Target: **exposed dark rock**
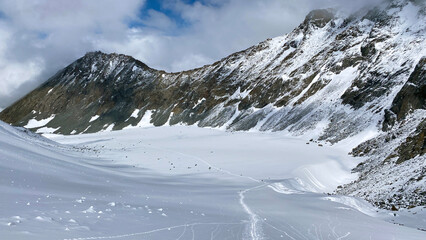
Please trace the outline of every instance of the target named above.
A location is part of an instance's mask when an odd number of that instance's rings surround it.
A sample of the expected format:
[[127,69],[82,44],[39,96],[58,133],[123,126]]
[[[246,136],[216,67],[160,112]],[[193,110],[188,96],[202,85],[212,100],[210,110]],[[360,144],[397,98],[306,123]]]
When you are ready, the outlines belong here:
[[416,66],[414,70],[411,74],[408,80],[401,89],[396,96],[393,101],[390,110],[385,110],[385,115],[382,128],[383,131],[387,131],[391,127],[398,121],[402,120],[411,112],[417,109],[426,109],[426,59],[424,56]]
[[364,57],[369,57],[375,54],[377,51],[375,47],[375,46],[374,42],[371,42],[366,44],[362,46],[361,47],[361,55]]
[[416,109],[426,109],[426,59],[424,56],[419,62],[410,76],[407,82],[400,91],[395,98],[392,104],[391,111],[397,114],[397,120],[404,119],[407,115],[407,114]]
[[400,164],[417,156],[423,156],[426,152],[426,144],[425,140],[426,128],[426,120],[421,123],[420,123],[415,132],[415,133],[406,138],[404,142],[399,146],[397,150],[399,158],[398,159],[396,163]]
[[386,109],[384,111],[384,119],[382,129],[383,131],[387,131],[395,125],[397,119],[396,115],[393,111]]
[[334,10],[330,9],[317,9],[319,10],[314,10],[309,13],[306,17],[304,21],[304,25],[313,24],[311,25],[315,26],[319,28],[322,28],[328,23],[335,18]]

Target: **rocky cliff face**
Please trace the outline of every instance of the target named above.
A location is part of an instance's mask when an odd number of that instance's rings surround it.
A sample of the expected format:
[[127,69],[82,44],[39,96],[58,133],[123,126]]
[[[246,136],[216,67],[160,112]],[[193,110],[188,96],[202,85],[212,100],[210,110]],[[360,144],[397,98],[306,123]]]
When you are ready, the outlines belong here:
[[[48,131],[65,134],[89,133],[105,130],[116,130],[148,124],[158,126],[180,124],[197,125],[201,127],[218,127],[230,130],[289,131],[297,135],[309,133],[318,139],[334,143],[366,131],[381,132],[384,137],[403,130],[405,136],[396,136],[397,141],[389,151],[404,159],[404,164],[415,158],[424,159],[424,126],[420,120],[425,118],[425,59],[426,7],[424,1],[396,0],[388,1],[372,10],[362,10],[350,16],[328,9],[312,11],[302,24],[289,34],[262,42],[243,51],[238,52],[210,65],[187,71],[172,73],[155,70],[129,56],[96,52],[89,53],[59,72],[38,88],[0,113],[0,119],[18,126],[25,126],[39,132]],[[414,142],[417,156],[407,156],[404,146],[412,145],[409,140],[403,140],[411,134]],[[365,162],[383,163],[388,156],[375,154]],[[364,196],[369,190],[355,190],[346,185],[346,193]],[[374,145],[373,140],[354,150],[355,156]],[[371,179],[367,168],[358,168],[364,178]],[[424,201],[425,183],[420,190]],[[390,164],[397,169],[399,159]],[[423,140],[423,151],[418,149]],[[420,167],[425,168],[424,160]]]

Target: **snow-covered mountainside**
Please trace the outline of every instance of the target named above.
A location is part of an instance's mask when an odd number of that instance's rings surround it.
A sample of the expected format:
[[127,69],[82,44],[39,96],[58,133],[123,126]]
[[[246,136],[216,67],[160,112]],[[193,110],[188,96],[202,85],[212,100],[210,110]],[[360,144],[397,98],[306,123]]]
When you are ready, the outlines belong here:
[[[129,127],[152,125],[156,126],[182,124],[222,128],[230,130],[289,131],[296,135],[310,134],[316,140],[334,143],[362,134],[368,138],[377,137],[354,150],[354,156],[369,156],[365,164],[355,169],[363,176],[358,181],[339,190],[363,197],[382,207],[393,208],[424,205],[426,196],[426,187],[423,180],[425,165],[424,121],[425,117],[426,8],[425,1],[411,0],[391,0],[371,10],[362,10],[348,17],[337,11],[329,9],[312,11],[301,25],[289,34],[262,42],[248,49],[231,55],[211,65],[183,72],[169,73],[152,69],[129,56],[96,52],[89,53],[59,72],[38,88],[0,113],[0,119],[18,126],[24,126],[39,132],[52,132],[65,134],[92,133],[107,130],[118,130]],[[415,201],[406,201],[404,196],[415,196]],[[415,148],[415,154],[407,150],[408,146]],[[393,188],[392,193],[383,192]],[[374,193],[382,188],[381,194]]]
[[[72,239],[76,240],[101,239],[313,239],[405,239],[420,240],[425,239],[426,232],[417,230],[425,228],[426,211],[419,207],[394,215],[385,210],[376,210],[360,198],[323,194],[340,184],[356,177],[350,174],[350,168],[357,164],[348,160],[347,149],[337,146],[306,145],[306,139],[287,136],[281,132],[273,133],[236,133],[186,126],[147,128],[141,128],[91,134],[64,136],[50,136],[57,143],[23,129],[16,129],[0,121],[0,235],[2,240],[35,239]],[[258,148],[259,144],[266,144],[262,149]]]

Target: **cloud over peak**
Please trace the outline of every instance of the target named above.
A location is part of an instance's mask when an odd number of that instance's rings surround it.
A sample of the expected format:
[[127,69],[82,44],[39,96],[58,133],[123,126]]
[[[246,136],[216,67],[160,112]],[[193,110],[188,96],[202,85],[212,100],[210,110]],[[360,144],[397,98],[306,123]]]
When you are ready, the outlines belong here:
[[36,0],[32,1],[20,0],[2,0],[0,4],[0,107],[6,107],[62,68],[87,52],[97,50],[127,54],[141,60],[151,67],[168,71],[178,71],[201,66],[213,62],[234,52],[248,47],[267,38],[284,34],[290,31],[301,22],[309,11],[316,8],[332,7],[344,4],[360,5],[360,1],[340,0],[202,0],[173,0],[169,1],[149,0],[128,0],[124,1],[106,0]]

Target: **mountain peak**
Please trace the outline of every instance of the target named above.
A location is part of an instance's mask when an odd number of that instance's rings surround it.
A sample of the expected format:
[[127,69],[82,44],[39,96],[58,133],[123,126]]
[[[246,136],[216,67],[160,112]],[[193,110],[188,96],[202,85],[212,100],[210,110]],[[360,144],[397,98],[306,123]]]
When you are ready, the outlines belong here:
[[87,61],[98,61],[117,60],[123,62],[137,62],[139,66],[140,65],[145,67],[148,68],[148,66],[140,61],[128,55],[115,53],[105,53],[101,51],[90,51],[85,54],[80,60]]
[[306,17],[303,23],[304,25],[311,24],[319,28],[321,28],[323,27],[329,22],[335,18],[335,10],[330,8],[328,9],[320,9],[312,10]]

